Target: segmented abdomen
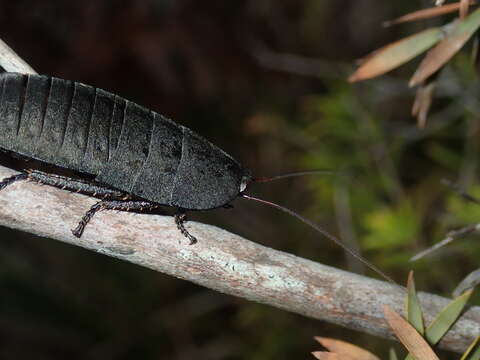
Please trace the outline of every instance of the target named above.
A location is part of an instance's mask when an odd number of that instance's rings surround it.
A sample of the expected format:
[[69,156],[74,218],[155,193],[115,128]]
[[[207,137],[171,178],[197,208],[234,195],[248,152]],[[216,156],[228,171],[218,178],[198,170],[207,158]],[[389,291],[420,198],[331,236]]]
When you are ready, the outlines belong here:
[[154,112],[106,91],[80,83],[46,76],[11,73],[2,73],[0,77],[0,147],[36,159],[62,167],[93,175],[98,182],[157,203],[189,209],[207,209],[222,206],[237,196],[244,170],[233,158],[203,138],[184,127]]
[[76,82],[51,77],[10,73],[3,73],[0,78],[0,146],[27,156],[60,166],[96,175],[115,151],[123,122],[126,105],[126,101],[107,92]]

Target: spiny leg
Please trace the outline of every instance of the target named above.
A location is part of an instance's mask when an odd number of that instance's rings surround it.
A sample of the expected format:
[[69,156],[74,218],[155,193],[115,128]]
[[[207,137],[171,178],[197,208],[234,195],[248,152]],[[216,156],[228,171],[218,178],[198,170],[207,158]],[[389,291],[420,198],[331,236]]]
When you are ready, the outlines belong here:
[[78,238],[80,238],[82,235],[86,226],[95,214],[97,212],[101,210],[102,210],[102,203],[105,201],[99,201],[90,208],[84,215],[78,224],[76,228],[71,230],[72,234]]
[[[145,201],[133,201],[127,200],[128,195],[120,191],[111,189],[82,180],[67,177],[54,174],[50,174],[36,170],[28,170],[28,171],[3,179],[0,183],[0,190],[17,181],[29,179],[39,183],[75,192],[80,192],[117,200],[102,200],[93,205],[84,215],[76,228],[72,230],[72,234],[80,239],[86,226],[97,212],[105,209],[127,211],[150,210],[158,207],[158,204]],[[175,222],[178,228],[185,237],[189,239],[191,245],[196,243],[197,239],[189,233],[183,224],[187,221],[185,210],[179,209],[175,216]]]
[[157,204],[146,201],[113,200],[101,200],[92,206],[84,215],[76,228],[71,231],[73,235],[79,238],[81,237],[86,226],[92,218],[98,211],[105,210],[134,211],[137,210],[137,211],[150,210],[160,206]]
[[187,221],[186,214],[185,210],[180,209],[179,208],[177,212],[174,216],[177,227],[184,236],[189,239],[190,243],[190,245],[197,243],[197,239],[189,233],[187,229],[185,228],[184,223]]
[[0,190],[2,190],[9,185],[18,181],[24,180],[28,179],[28,174],[26,173],[19,173],[21,174],[17,174],[10,177],[4,178],[0,183]]
[[27,173],[28,179],[40,183],[70,191],[82,193],[105,198],[114,199],[121,199],[126,197],[127,195],[120,191],[101,186],[85,180],[69,178],[69,177],[46,173],[38,170],[28,170]]

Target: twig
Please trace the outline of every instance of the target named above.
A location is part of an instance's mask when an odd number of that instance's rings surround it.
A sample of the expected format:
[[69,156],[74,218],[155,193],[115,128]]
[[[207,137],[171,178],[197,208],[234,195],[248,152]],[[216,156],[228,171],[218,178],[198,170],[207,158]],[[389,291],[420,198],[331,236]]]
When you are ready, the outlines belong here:
[[36,74],[35,70],[14,52],[4,41],[0,39],[0,66],[4,68],[8,72],[15,72],[32,74]]
[[[107,211],[98,214],[87,228],[81,240],[71,235],[70,229],[93,203],[95,199],[50,187],[27,182],[20,182],[0,191],[0,225],[6,226],[82,247],[127,261],[228,294],[267,304],[289,311],[379,336],[392,338],[381,311],[384,305],[388,305],[401,312],[403,308],[404,293],[397,287],[387,283],[336,269],[263,246],[212,226],[192,222],[188,222],[186,226],[200,241],[191,247],[177,229],[172,217]],[[471,307],[442,341],[442,348],[462,352],[480,332],[480,307]],[[448,299],[429,294],[421,294],[421,300],[429,320],[448,303]],[[0,179],[11,175],[15,172],[0,166]],[[242,211],[238,208],[230,211]]]
[[[459,238],[463,237],[474,232],[480,231],[480,224],[471,224],[466,226],[459,229],[453,230],[447,233],[444,239],[436,243],[430,247],[423,250],[412,257],[411,257],[410,261],[414,262],[428,255]],[[447,179],[442,179],[441,183],[449,187],[465,200],[476,204],[480,204],[479,200],[461,189],[459,185],[454,183]]]
[[414,262],[430,254],[444,246],[452,242],[457,239],[466,235],[480,230],[480,224],[472,224],[474,225],[469,225],[456,230],[453,230],[447,233],[447,236],[442,240],[436,243],[432,246],[420,252],[411,258],[410,261]]
[[327,78],[341,78],[346,76],[347,72],[344,67],[338,65],[327,61],[315,58],[310,58],[294,54],[286,53],[280,53],[274,52],[261,45],[258,45],[253,47],[251,54],[258,64],[268,69],[290,73],[295,75],[312,77],[324,79]]
[[479,200],[462,189],[459,185],[454,183],[447,179],[442,179],[441,182],[442,184],[447,186],[457,193],[460,197],[464,198],[467,201],[480,205],[480,200]]

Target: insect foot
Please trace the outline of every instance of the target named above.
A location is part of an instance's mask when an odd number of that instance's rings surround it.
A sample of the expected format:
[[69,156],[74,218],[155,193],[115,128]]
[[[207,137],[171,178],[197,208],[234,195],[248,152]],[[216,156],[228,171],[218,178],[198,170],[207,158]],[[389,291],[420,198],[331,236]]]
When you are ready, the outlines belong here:
[[175,217],[175,222],[177,225],[177,227],[181,232],[184,236],[190,240],[190,244],[188,245],[192,245],[198,242],[198,241],[195,237],[191,235],[185,227],[184,224],[187,220],[185,212],[180,210],[180,211],[175,214],[174,219]]

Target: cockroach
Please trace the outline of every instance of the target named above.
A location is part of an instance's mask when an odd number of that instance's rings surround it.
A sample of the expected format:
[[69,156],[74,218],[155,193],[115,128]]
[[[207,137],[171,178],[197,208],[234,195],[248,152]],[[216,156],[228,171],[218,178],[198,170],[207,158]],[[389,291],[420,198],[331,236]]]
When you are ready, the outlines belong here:
[[111,93],[82,83],[48,76],[5,72],[0,75],[0,149],[75,172],[84,176],[77,179],[35,170],[27,170],[0,181],[0,190],[17,181],[28,179],[49,185],[102,198],[88,210],[72,233],[77,237],[81,237],[86,225],[98,211],[107,209],[127,211],[145,211],[164,206],[176,208],[175,221],[179,230],[193,244],[197,241],[184,226],[186,212],[193,210],[208,210],[223,207],[229,207],[231,202],[238,197],[263,203],[281,210],[297,218],[331,240],[389,281],[393,282],[390,278],[336,238],[311,221],[284,207],[249,195],[245,191],[250,183],[270,181],[285,177],[305,175],[316,171],[293,173],[271,178],[254,178],[249,171],[231,156],[196,133],[157,113]]

